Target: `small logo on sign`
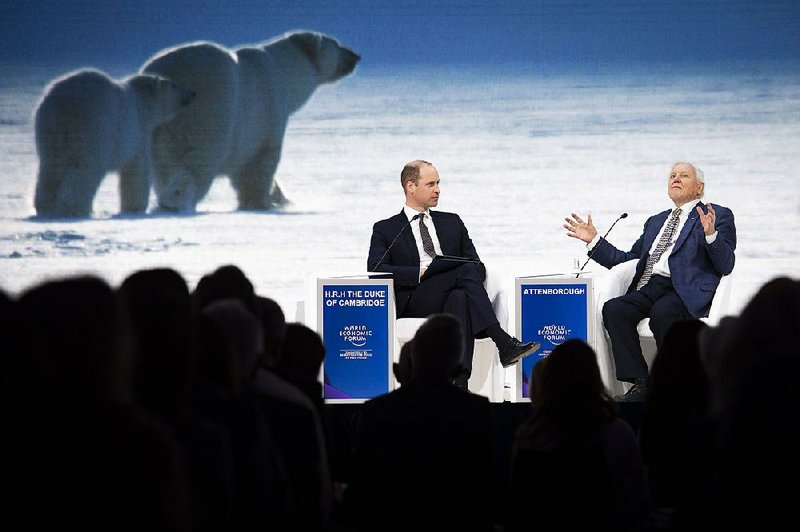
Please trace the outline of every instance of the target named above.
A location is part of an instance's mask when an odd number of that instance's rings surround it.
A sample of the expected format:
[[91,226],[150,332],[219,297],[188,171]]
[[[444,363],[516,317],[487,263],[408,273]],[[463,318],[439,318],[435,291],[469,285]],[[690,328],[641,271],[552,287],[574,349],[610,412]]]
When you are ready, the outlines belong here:
[[373,331],[368,327],[364,325],[350,325],[342,327],[338,335],[355,347],[361,347],[365,345],[370,337],[373,335]]
[[546,339],[554,345],[559,345],[570,338],[571,330],[564,325],[553,324],[551,325],[547,325],[538,330],[538,335],[541,337]]

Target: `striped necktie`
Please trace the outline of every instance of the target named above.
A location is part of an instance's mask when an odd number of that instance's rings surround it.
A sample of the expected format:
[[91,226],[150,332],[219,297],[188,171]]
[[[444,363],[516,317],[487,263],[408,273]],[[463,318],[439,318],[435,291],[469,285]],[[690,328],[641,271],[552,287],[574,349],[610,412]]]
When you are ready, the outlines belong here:
[[669,245],[676,230],[682,209],[678,208],[673,211],[661,236],[653,252],[648,258],[646,262],[645,268],[636,288],[638,290],[647,284],[651,277],[654,264],[659,260]]
[[425,216],[425,212],[420,213],[419,222],[419,227],[424,251],[433,259],[436,255],[432,238],[423,220]]

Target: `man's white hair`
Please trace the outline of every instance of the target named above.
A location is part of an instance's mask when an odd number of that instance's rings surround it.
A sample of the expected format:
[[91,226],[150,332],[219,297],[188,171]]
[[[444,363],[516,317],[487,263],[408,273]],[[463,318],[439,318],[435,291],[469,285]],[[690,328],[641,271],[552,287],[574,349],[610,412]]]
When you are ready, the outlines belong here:
[[694,169],[695,169],[698,181],[704,184],[705,183],[704,176],[704,172],[697,166],[693,164]]
[[696,172],[696,176],[699,182],[705,184],[704,173],[699,167],[693,163],[684,161],[678,161],[673,164],[670,169],[671,173],[677,165],[682,164],[687,164],[692,166]]

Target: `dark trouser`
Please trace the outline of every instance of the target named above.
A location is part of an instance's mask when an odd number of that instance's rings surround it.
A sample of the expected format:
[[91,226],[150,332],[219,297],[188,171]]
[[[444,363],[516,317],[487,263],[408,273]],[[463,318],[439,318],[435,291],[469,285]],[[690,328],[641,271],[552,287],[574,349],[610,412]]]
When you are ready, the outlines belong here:
[[461,322],[464,342],[464,350],[462,356],[463,371],[456,379],[456,384],[464,388],[471,373],[474,344],[474,338],[491,325],[498,323],[495,313],[483,283],[483,273],[476,264],[467,263],[423,281],[414,291],[401,317],[424,317],[438,313],[448,313],[453,315]]
[[653,333],[657,347],[661,346],[665,334],[674,321],[692,318],[689,311],[672,286],[671,279],[658,275],[653,275],[647,284],[639,290],[635,290],[606,302],[602,311],[604,324],[611,341],[616,370],[617,380],[631,382],[648,377],[648,367],[642,352],[637,329],[638,323],[646,317],[650,317],[650,327]]

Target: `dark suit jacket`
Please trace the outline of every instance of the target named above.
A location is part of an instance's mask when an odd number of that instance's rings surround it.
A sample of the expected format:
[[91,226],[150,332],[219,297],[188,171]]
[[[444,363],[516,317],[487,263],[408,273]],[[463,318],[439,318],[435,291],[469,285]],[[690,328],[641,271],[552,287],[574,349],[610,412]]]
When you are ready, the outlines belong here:
[[[368,258],[368,271],[391,272],[393,275],[397,315],[401,317],[413,290],[419,285],[419,271],[420,259],[413,233],[405,213],[402,211],[398,214],[374,224]],[[431,216],[443,254],[479,259],[477,252],[461,219],[457,214],[444,212],[431,211]],[[387,251],[395,238],[397,239],[383,260],[380,260]],[[481,269],[485,278],[485,269],[481,263]]]
[[445,381],[422,381],[417,378],[397,390],[370,400],[362,405],[355,422],[355,489],[361,530],[432,530],[491,531],[494,487],[494,441],[496,422],[488,398],[467,392]]
[[[712,300],[721,276],[731,273],[735,263],[736,232],[732,210],[715,204],[714,208],[716,215],[715,227],[718,232],[716,239],[712,245],[706,243],[704,231],[697,212],[693,207],[672,249],[668,259],[672,283],[677,293],[693,317],[698,318],[708,316]],[[592,256],[595,261],[608,268],[635,258],[639,260],[633,282],[627,291],[631,292],[642,273],[651,247],[671,210],[667,210],[649,218],[645,223],[643,233],[628,252],[622,252],[604,239],[600,239]],[[705,204],[701,202],[697,204],[706,212]]]

